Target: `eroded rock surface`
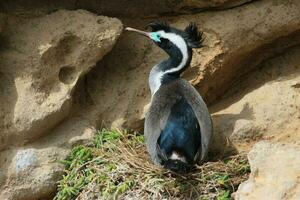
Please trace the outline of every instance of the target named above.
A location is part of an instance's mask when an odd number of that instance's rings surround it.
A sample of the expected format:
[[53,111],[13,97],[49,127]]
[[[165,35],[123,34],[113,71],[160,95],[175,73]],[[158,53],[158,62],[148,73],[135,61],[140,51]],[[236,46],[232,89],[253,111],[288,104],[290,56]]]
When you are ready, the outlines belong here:
[[[234,80],[253,69],[258,63],[270,56],[283,51],[289,47],[300,43],[299,37],[300,25],[300,1],[294,1],[284,2],[267,0],[265,1],[258,1],[233,9],[215,12],[206,12],[198,14],[175,17],[162,18],[170,22],[172,26],[183,28],[191,21],[195,21],[204,33],[204,43],[205,47],[195,50],[191,68],[183,76],[192,82],[208,102],[216,101],[230,86]],[[86,87],[89,100],[84,106],[99,119],[100,124],[103,120],[106,126],[118,127],[122,126],[136,129],[142,127],[144,114],[150,99],[147,79],[150,69],[156,64],[167,57],[159,48],[143,37],[133,33],[124,33],[111,53],[102,60],[99,64],[87,77]],[[125,24],[143,29],[148,22],[154,20],[136,20],[126,19]]]
[[251,168],[250,178],[239,186],[238,191],[234,195],[235,200],[263,200],[267,199],[278,200],[295,200],[300,199],[300,146],[285,145],[278,143],[273,143],[262,141],[255,145],[248,155]]
[[10,160],[12,155],[13,158],[6,172],[7,179],[4,186],[2,187],[0,195],[0,199],[10,200],[39,199],[46,199],[53,195],[56,190],[56,184],[63,174],[63,165],[59,163],[59,160],[67,155],[68,151],[62,148],[50,147],[51,148],[40,149],[30,148],[26,148],[12,151],[7,154],[1,153],[1,159]]
[[[92,138],[96,129],[83,119],[77,120],[77,118],[66,119],[72,112],[72,95],[79,79],[93,68],[99,60],[112,49],[122,30],[122,24],[119,19],[99,16],[83,10],[73,11],[61,10],[48,15],[30,18],[19,16],[6,15],[0,16],[0,22],[4,18],[1,36],[1,42],[0,59],[0,148],[0,199],[12,200],[39,199],[49,198],[55,192],[57,181],[61,178],[64,167],[59,161],[64,159],[72,146]],[[61,129],[59,124],[64,124]],[[49,134],[51,129],[54,134]]]
[[288,51],[282,55],[264,62],[258,66],[256,71],[252,72],[241,78],[227,93],[222,100],[211,108],[214,112],[213,116],[215,127],[215,134],[228,136],[237,147],[243,148],[243,143],[252,143],[262,138],[271,138],[275,140],[284,140],[292,143],[296,142],[299,138],[300,110],[300,89],[298,86],[300,83],[300,48],[296,47]]
[[[9,199],[20,200],[36,198],[48,198],[55,190],[55,184],[61,177],[64,167],[57,162],[65,157],[72,146],[86,142],[93,137],[99,127],[121,127],[142,130],[144,115],[150,100],[150,92],[148,88],[148,76],[151,68],[167,56],[161,50],[145,38],[133,33],[124,33],[115,45],[115,43],[122,30],[122,23],[114,18],[99,16],[83,10],[50,12],[59,8],[72,9],[85,8],[96,13],[121,16],[125,25],[143,29],[148,22],[155,20],[167,20],[173,26],[183,29],[189,22],[194,21],[205,34],[204,48],[194,50],[194,55],[191,67],[184,75],[201,93],[209,103],[216,103],[211,109],[214,114],[215,138],[213,152],[220,154],[226,145],[232,146],[225,137],[230,137],[239,150],[248,150],[255,141],[262,138],[289,143],[299,140],[299,87],[300,48],[296,48],[277,58],[271,59],[258,66],[261,61],[285,51],[289,48],[300,44],[300,1],[295,0],[287,1],[268,0],[251,2],[247,0],[223,0],[203,1],[191,0],[169,1],[150,1],[144,4],[137,0],[129,1],[54,1],[49,5],[42,1],[27,0],[25,1],[0,1],[0,9],[6,13],[0,15],[0,151],[0,199]],[[204,9],[215,7],[225,10],[198,12]],[[233,87],[226,95],[222,96],[238,79],[237,87]],[[252,70],[258,70],[252,74],[246,74]],[[270,152],[277,152],[270,146]],[[146,16],[141,19],[133,16]],[[177,16],[178,12],[187,14]],[[97,66],[91,69],[97,62]]]
[[33,15],[31,14],[39,15],[42,13],[47,13],[52,12],[58,9],[83,9],[103,15],[121,17],[140,17],[144,18],[149,16],[171,15],[190,12],[198,12],[202,10],[211,9],[215,8],[220,9],[235,7],[251,1],[253,0],[181,0],[154,0],[150,1],[144,0],[79,0],[76,1],[72,0],[52,0],[51,2],[47,2],[38,0],[17,0],[13,1],[0,1],[0,7],[5,12],[9,12],[26,14]]
[[111,49],[122,30],[122,24],[118,19],[98,16],[82,10],[80,11],[60,11],[42,17],[34,18],[9,17],[1,38],[5,42],[0,52],[0,79],[1,83],[0,90],[0,142],[0,149],[13,145],[23,144],[39,137],[62,121],[70,112],[72,100],[71,95],[78,79],[87,72]]

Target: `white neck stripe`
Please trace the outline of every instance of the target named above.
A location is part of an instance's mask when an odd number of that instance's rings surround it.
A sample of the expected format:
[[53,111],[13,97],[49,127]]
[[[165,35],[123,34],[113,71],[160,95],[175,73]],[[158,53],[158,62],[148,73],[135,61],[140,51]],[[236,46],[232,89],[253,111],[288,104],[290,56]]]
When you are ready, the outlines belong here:
[[180,64],[175,68],[170,69],[165,71],[164,74],[171,73],[179,71],[186,65],[188,58],[188,52],[187,45],[184,39],[180,36],[174,33],[167,33],[163,31],[158,31],[158,32],[161,36],[161,37],[165,38],[169,40],[175,45],[178,47],[182,54],[182,60]]
[[169,40],[175,45],[176,45],[181,52],[182,56],[182,59],[180,63],[177,67],[169,69],[170,70],[162,71],[160,70],[157,65],[153,67],[150,73],[149,80],[149,84],[152,96],[153,96],[160,87],[161,85],[161,80],[162,78],[165,74],[177,72],[181,70],[186,65],[188,58],[188,50],[187,45],[183,38],[180,36],[174,33],[167,33],[163,31],[158,31],[162,38],[165,38]]

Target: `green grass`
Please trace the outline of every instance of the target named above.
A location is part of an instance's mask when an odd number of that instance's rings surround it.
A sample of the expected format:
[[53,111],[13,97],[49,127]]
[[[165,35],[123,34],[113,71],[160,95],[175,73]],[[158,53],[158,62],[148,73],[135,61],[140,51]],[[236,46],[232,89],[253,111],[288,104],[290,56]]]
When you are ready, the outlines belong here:
[[89,183],[90,179],[90,178],[93,174],[92,170],[91,170],[87,168],[81,169],[85,164],[93,159],[92,149],[82,146],[76,146],[71,152],[67,158],[63,161],[62,161],[66,168],[65,173],[62,180],[60,182],[58,186],[59,192],[55,199],[60,199],[62,200],[67,199],[71,199],[79,194],[83,187]]
[[250,168],[245,155],[233,156],[221,161],[205,163],[204,165],[198,167],[193,171],[186,175],[182,175],[174,173],[160,167],[153,165],[145,149],[144,137],[135,133],[122,132],[116,130],[110,131],[103,128],[94,138],[90,145],[75,147],[63,162],[66,168],[65,173],[62,179],[58,184],[58,191],[54,199],[58,200],[85,199],[187,199],[212,200],[210,199],[223,200],[229,200],[232,192],[234,192],[242,181],[246,180],[250,171]]

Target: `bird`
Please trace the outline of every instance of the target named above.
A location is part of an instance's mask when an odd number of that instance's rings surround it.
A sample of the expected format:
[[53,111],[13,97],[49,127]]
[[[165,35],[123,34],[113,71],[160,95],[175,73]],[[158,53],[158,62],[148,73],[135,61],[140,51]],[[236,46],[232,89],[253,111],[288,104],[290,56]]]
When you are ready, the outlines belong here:
[[203,48],[203,32],[199,31],[197,25],[192,22],[183,30],[172,27],[167,22],[151,22],[145,27],[150,28],[150,32],[144,31],[129,27],[125,30],[135,32],[147,37],[155,43],[155,44],[168,54],[168,58],[160,62],[151,69],[149,77],[149,85],[151,93],[151,101],[149,109],[145,116],[144,133],[147,150],[151,158],[154,163],[175,172],[182,173],[186,173],[192,169],[196,164],[202,164],[206,159],[213,132],[211,117],[207,106],[198,91],[186,80],[181,77],[182,73],[189,67],[191,62],[193,53],[192,48]]

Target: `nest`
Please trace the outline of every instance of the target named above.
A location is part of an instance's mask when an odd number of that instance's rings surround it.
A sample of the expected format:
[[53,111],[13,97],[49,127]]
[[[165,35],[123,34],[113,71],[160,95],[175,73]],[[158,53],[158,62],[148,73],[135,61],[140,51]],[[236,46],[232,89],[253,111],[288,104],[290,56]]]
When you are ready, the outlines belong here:
[[76,199],[80,200],[105,199],[128,199],[132,200],[149,199],[209,199],[213,199],[222,200],[231,199],[231,195],[237,188],[239,184],[247,179],[250,172],[250,168],[247,160],[246,155],[237,155],[213,162],[208,162],[200,166],[196,166],[194,170],[187,174],[183,175],[162,168],[153,164],[146,151],[143,136],[136,133],[130,133],[118,130],[110,131],[103,128],[95,137],[90,145],[86,146],[78,146],[74,148],[66,160],[63,161],[66,167],[65,174],[58,185],[58,191],[54,199],[59,200],[63,200]]

